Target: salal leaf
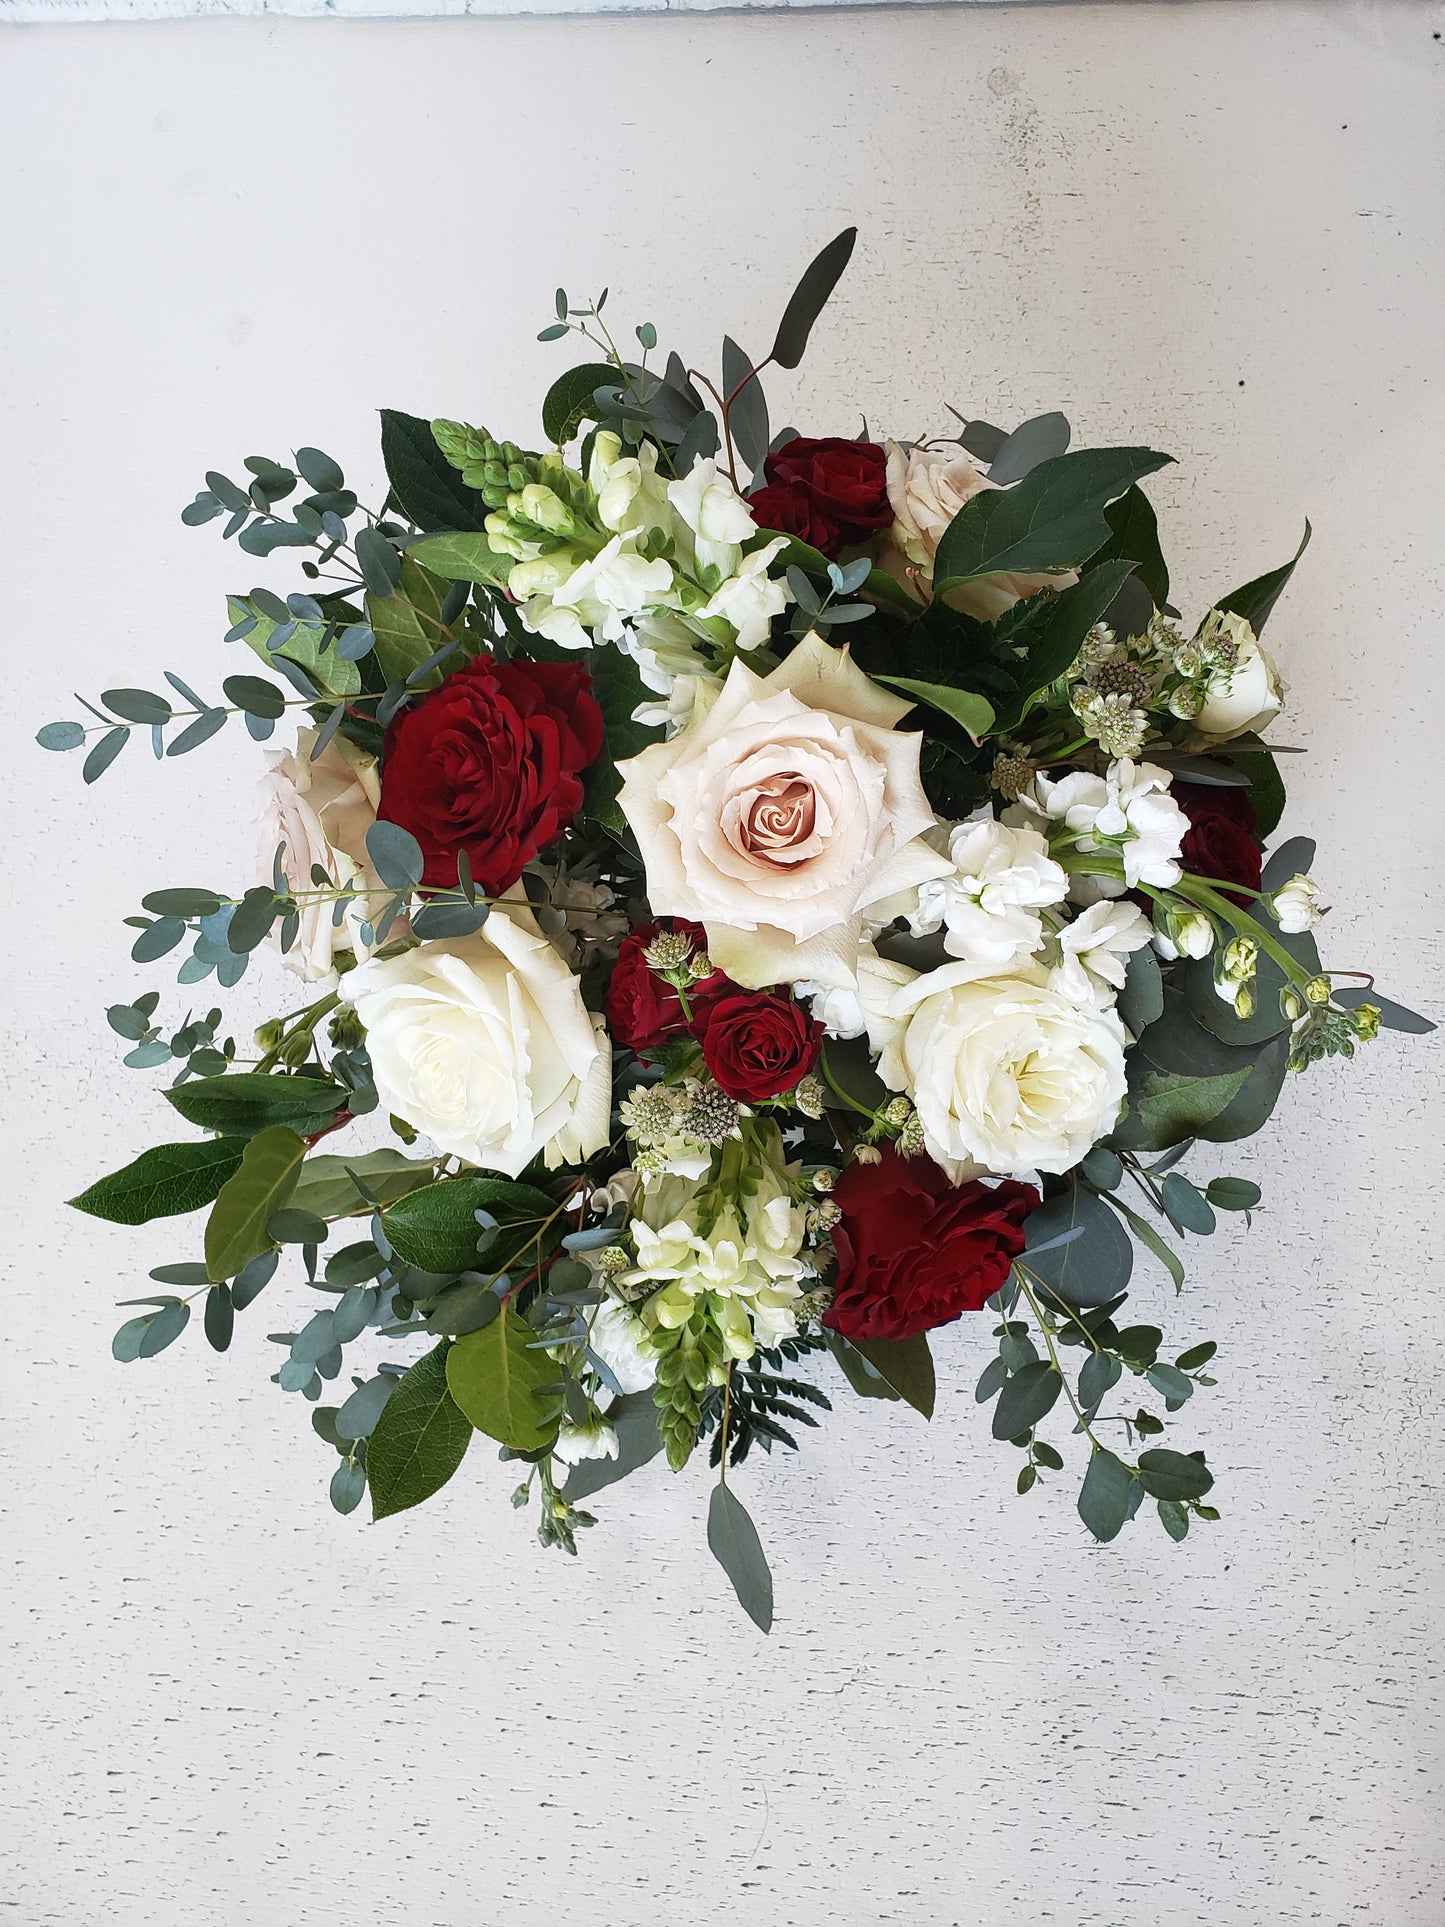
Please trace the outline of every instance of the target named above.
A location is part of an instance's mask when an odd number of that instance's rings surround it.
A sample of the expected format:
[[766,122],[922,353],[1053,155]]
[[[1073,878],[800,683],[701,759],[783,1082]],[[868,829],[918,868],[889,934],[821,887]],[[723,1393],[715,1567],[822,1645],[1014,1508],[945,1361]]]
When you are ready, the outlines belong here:
[[382,1215],[386,1234],[402,1261],[426,1273],[449,1274],[476,1268],[483,1231],[476,1213],[485,1212],[500,1226],[487,1245],[486,1260],[491,1270],[503,1270],[519,1255],[534,1263],[556,1244],[565,1227],[551,1198],[536,1188],[510,1180],[483,1176],[461,1176],[411,1191]]
[[934,562],[934,592],[940,594],[953,585],[1000,573],[1056,573],[1080,566],[1107,542],[1110,533],[1103,509],[1131,485],[1173,459],[1144,447],[1077,451],[1041,463],[1012,489],[979,491],[968,500],[943,535]]
[[434,1181],[436,1167],[429,1161],[417,1161],[392,1150],[384,1149],[349,1157],[329,1154],[312,1155],[304,1164],[292,1200],[293,1207],[325,1219],[366,1214]]
[[478,582],[504,587],[516,558],[493,550],[485,534],[470,532],[436,535],[414,545],[408,553],[435,575],[454,581]]
[[612,363],[584,363],[567,370],[554,381],[543,402],[542,413],[543,430],[549,442],[560,448],[574,438],[583,421],[597,419],[595,396],[598,389],[617,385],[621,379],[621,370]]
[[1217,606],[1222,610],[1243,616],[1257,634],[1261,631],[1279,597],[1287,585],[1311,538],[1312,528],[1307,519],[1301,541],[1294,557],[1286,564],[1251,581],[1224,598]]
[[244,638],[261,662],[274,670],[278,656],[298,665],[324,694],[340,699],[359,693],[362,686],[359,668],[339,653],[334,640],[321,647],[328,626],[324,623],[288,617],[284,626],[290,632],[275,652],[266,645],[283,625],[264,612],[255,597],[228,597],[228,612],[233,626],[250,618],[254,621]]
[[446,1484],[460,1466],[474,1430],[448,1390],[446,1366],[447,1346],[445,1342],[423,1356],[402,1377],[371,1433],[366,1456],[366,1472],[375,1520],[418,1505]]
[[905,677],[875,674],[874,680],[895,688],[948,715],[962,726],[977,745],[994,726],[995,714],[992,704],[984,697],[967,691]]
[[392,493],[404,514],[422,530],[480,529],[489,510],[481,493],[466,486],[438,447],[429,421],[396,410],[382,409],[382,457]]
[[826,1334],[829,1350],[849,1384],[860,1397],[900,1402],[900,1395],[864,1357],[853,1343],[832,1332]]
[[647,1391],[621,1397],[609,1409],[605,1417],[617,1434],[619,1449],[617,1459],[584,1459],[570,1469],[563,1495],[571,1502],[578,1502],[624,1478],[656,1457],[663,1447],[656,1406],[652,1393]]
[[101,1179],[69,1202],[77,1209],[115,1223],[135,1225],[157,1218],[193,1212],[212,1202],[225,1182],[239,1167],[245,1147],[245,1139],[225,1138],[155,1146],[121,1169]]
[[559,1367],[535,1342],[532,1327],[509,1307],[489,1325],[454,1341],[446,1354],[446,1378],[452,1397],[473,1426],[517,1452],[537,1452],[551,1443],[559,1428],[554,1398],[542,1394],[542,1387],[555,1382]]
[[200,1128],[230,1135],[248,1136],[274,1125],[285,1124],[318,1132],[347,1098],[346,1088],[329,1080],[283,1074],[239,1072],[192,1080],[166,1090],[165,1097],[186,1120]]
[[205,1230],[205,1261],[208,1274],[216,1283],[235,1277],[250,1260],[270,1248],[273,1242],[267,1227],[272,1216],[288,1205],[307,1146],[294,1130],[279,1125],[260,1132],[247,1142],[239,1167],[219,1190]]
[[708,1546],[730,1581],[741,1606],[762,1632],[769,1633],[773,1619],[773,1591],[771,1575],[758,1533],[745,1507],[729,1487],[720,1483],[714,1487],[709,1507]]
[[[366,593],[367,621],[374,634],[376,659],[388,684],[403,682],[449,640],[455,640],[455,629],[442,620],[448,584],[409,556],[403,560],[395,589],[385,597]],[[422,687],[433,687],[462,661],[460,652],[449,662],[433,668],[423,680]]]
[[935,1407],[936,1389],[935,1369],[925,1333],[918,1333],[906,1339],[854,1339],[849,1341],[895,1392],[927,1419],[931,1419]]

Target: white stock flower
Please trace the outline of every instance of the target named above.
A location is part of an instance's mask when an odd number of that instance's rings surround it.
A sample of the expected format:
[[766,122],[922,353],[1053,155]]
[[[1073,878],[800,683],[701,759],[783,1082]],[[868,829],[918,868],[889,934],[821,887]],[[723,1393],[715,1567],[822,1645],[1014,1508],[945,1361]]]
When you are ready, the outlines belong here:
[[637,837],[647,870],[648,894],[654,914],[687,916],[705,923],[715,966],[749,988],[806,979],[837,986],[852,986],[864,917],[894,914],[885,904],[951,867],[920,836],[935,821],[918,777],[919,736],[896,728],[909,703],[882,690],[856,668],[846,650],[834,650],[813,633],[767,678],[735,659],[721,694],[705,705],[700,694],[688,729],[622,763],[619,803]]
[[1084,854],[1104,848],[1116,850],[1122,861],[1125,887],[1134,888],[1141,883],[1169,889],[1181,877],[1180,850],[1190,822],[1169,793],[1170,773],[1155,765],[1123,759],[1110,764],[1106,776],[1076,771],[1055,782],[1040,773],[1034,780],[1042,812],[1077,833],[1077,848]]
[[1031,827],[1012,827],[988,817],[953,827],[946,846],[953,873],[919,885],[917,908],[907,917],[912,935],[921,936],[945,929],[944,947],[947,953],[993,975],[1027,961],[1044,940],[1039,910],[1062,903],[1069,885],[1066,873],[1049,855],[1046,839]]
[[1296,874],[1271,895],[1269,904],[1281,931],[1286,934],[1302,934],[1310,930],[1322,917],[1324,910],[1319,901],[1320,885],[1308,874]]
[[1126,1092],[1123,1027],[1114,1011],[1074,1002],[1052,987],[1041,969],[1007,977],[977,978],[965,964],[953,964],[918,977],[894,994],[888,1012],[897,1029],[877,1067],[885,1083],[913,1097],[929,1153],[958,1183],[982,1170],[1008,1176],[1032,1169],[1056,1174],[1068,1170],[1114,1122]]
[[1208,616],[1197,640],[1207,649],[1224,641],[1233,660],[1211,670],[1203,686],[1204,701],[1192,719],[1197,730],[1206,736],[1221,740],[1266,727],[1282,707],[1283,690],[1276,665],[1259,644],[1250,624],[1241,616],[1215,609]]
[[615,1460],[619,1454],[619,1440],[615,1429],[606,1419],[599,1416],[582,1425],[575,1424],[571,1419],[564,1419],[551,1450],[551,1455],[558,1463],[571,1467],[585,1460]]
[[1093,1002],[1111,1006],[1127,975],[1126,956],[1150,943],[1153,933],[1150,922],[1133,903],[1104,900],[1083,910],[1057,933],[1059,960],[1050,973],[1050,984],[1074,1004]]
[[[648,1390],[655,1383],[657,1359],[651,1349],[648,1329],[633,1310],[611,1298],[605,1298],[593,1309],[588,1322],[588,1347],[610,1371],[624,1396]],[[597,1403],[610,1402],[613,1394],[607,1387]]]
[[783,581],[769,579],[766,569],[786,545],[786,538],[778,538],[746,555],[698,613],[698,621],[721,618],[734,627],[738,649],[752,652],[768,641],[772,619],[784,612],[789,596]]
[[[935,555],[944,532],[965,503],[979,492],[997,487],[962,453],[915,447],[907,451],[894,441],[887,444],[887,491],[895,518],[891,540],[912,565],[932,578]],[[947,593],[948,604],[983,621],[992,621],[1018,600],[1048,585],[1061,588],[1077,582],[1077,575],[1072,571],[1056,575],[993,575],[967,584]]]
[[807,980],[794,984],[795,995],[810,998],[813,1016],[822,1024],[829,1035],[841,1039],[867,1035],[870,1049],[876,1056],[895,1034],[897,1028],[889,1014],[892,997],[902,986],[913,981],[920,973],[908,965],[880,956],[869,942],[860,945],[855,961],[856,983],[848,987],[830,986]]
[[442,1151],[514,1177],[540,1152],[550,1169],[602,1149],[609,1137],[610,1055],[605,1034],[583,1005],[578,981],[535,926],[530,911],[493,909],[484,930],[469,938],[426,943],[393,959],[373,959],[347,975],[341,993],[361,1017],[378,1092],[385,1106],[433,1140]]
[[[375,821],[381,785],[377,761],[338,733],[333,735],[319,759],[310,760],[318,731],[302,728],[294,751],[267,751],[268,768],[260,783],[258,875],[269,886],[278,845],[284,845],[281,870],[292,892],[314,893],[313,865],[323,869],[339,887],[354,884],[386,894],[366,850],[365,835]],[[380,902],[350,906],[340,926],[335,925],[333,899],[302,894],[298,904],[300,922],[297,940],[283,956],[287,966],[308,981],[321,981],[332,974],[334,953],[341,950],[364,950],[358,927]]]

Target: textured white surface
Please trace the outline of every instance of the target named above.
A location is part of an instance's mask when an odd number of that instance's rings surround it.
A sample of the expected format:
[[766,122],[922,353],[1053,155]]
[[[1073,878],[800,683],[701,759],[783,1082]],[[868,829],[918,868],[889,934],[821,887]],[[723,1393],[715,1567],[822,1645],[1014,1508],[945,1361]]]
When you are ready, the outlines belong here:
[[559,279],[705,357],[723,326],[760,343],[806,255],[853,219],[860,253],[798,378],[773,383],[774,410],[820,432],[937,426],[945,400],[1005,421],[1061,404],[1086,440],[1152,440],[1180,458],[1154,488],[1184,610],[1289,554],[1308,511],[1317,539],[1271,632],[1293,684],[1290,827],[1319,835],[1333,962],[1371,964],[1402,1001],[1442,1009],[1441,60],[1439,9],[1224,4],[1196,8],[962,9],[849,17],[389,25],[223,23],[13,35],[1,63],[7,738],[6,1169],[17,1246],[0,1356],[5,1551],[1,1921],[68,1926],[674,1927],[725,1916],[753,1927],[1441,1927],[1443,1795],[1440,1042],[1385,1039],[1358,1066],[1317,1071],[1256,1143],[1200,1160],[1260,1180],[1268,1208],[1201,1251],[1182,1302],[1140,1273],[1139,1314],[1223,1343],[1205,1429],[1226,1519],[1175,1549],[1147,1522],[1103,1552],[1085,1542],[1064,1480],[1022,1502],[970,1396],[987,1335],[957,1329],[939,1344],[945,1388],[933,1429],[889,1406],[846,1404],[797,1461],[750,1466],[740,1482],[775,1559],[780,1625],[768,1644],[738,1614],[703,1544],[703,1478],[644,1477],[608,1500],[577,1564],[541,1552],[505,1501],[512,1479],[480,1449],[443,1502],[375,1529],[332,1516],[305,1408],[267,1383],[286,1292],[272,1286],[224,1361],[189,1336],[152,1365],[114,1366],[108,1338],[151,1264],[191,1253],[175,1224],[132,1234],[66,1213],[60,1200],[158,1135],[165,1110],[104,1029],[103,1005],[165,976],[129,966],[120,921],[149,887],[242,874],[255,754],[239,734],[162,768],[133,750],[95,791],[27,741],[80,688],[222,674],[220,591],[283,578],[176,520],[206,466],[313,441],[374,483],[373,405],[469,416],[525,437],[561,351],[533,343]]

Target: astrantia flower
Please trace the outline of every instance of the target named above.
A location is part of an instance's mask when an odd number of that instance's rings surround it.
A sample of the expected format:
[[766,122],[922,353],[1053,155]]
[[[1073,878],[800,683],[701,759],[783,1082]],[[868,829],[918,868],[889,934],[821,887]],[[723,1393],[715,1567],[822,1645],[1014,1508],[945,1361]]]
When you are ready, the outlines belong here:
[[1133,888],[1142,883],[1162,888],[1172,887],[1181,876],[1180,851],[1190,821],[1169,794],[1170,772],[1152,764],[1136,764],[1126,759],[1110,764],[1106,777],[1080,771],[1053,782],[1040,772],[1035,785],[1042,813],[1077,833],[1077,849],[1086,853],[1104,848],[1116,851],[1122,860],[1125,886]]
[[583,1005],[578,981],[537,929],[529,912],[493,910],[483,931],[466,939],[427,943],[392,959],[373,959],[346,976],[341,991],[365,1025],[372,1070],[383,1105],[432,1139],[442,1151],[515,1177],[540,1153],[550,1167],[590,1156],[608,1143],[611,1067],[606,1038]]
[[810,635],[766,679],[735,659],[720,697],[697,711],[685,732],[619,765],[624,781],[618,801],[639,839],[653,910],[703,921],[714,963],[750,989],[806,979],[850,986],[865,916],[891,916],[887,901],[952,868],[919,834],[934,822],[917,770],[921,737],[895,728],[910,704],[883,691],[854,666],[849,655]]
[[956,1180],[985,1171],[1009,1175],[1034,1170],[1059,1173],[1069,1169],[1112,1126],[1126,1092],[1123,1027],[1114,1011],[1072,1001],[1052,986],[1042,969],[1007,977],[978,978],[962,963],[921,975],[895,993],[887,1009],[893,1033],[877,1067],[884,1082],[914,1098],[928,1151]]
[[947,847],[954,873],[919,885],[917,908],[908,916],[909,928],[916,937],[944,929],[946,952],[989,972],[1004,971],[1027,959],[1040,945],[1044,933],[1038,909],[1062,903],[1069,883],[1064,870],[1050,858],[1045,838],[1033,829],[1008,827],[990,817],[960,824],[951,831]]

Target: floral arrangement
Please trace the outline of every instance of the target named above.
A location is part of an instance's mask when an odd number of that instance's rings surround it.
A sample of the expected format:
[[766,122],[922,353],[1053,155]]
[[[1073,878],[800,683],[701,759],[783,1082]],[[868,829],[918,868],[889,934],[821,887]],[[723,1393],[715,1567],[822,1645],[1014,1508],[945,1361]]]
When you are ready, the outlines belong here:
[[728,1475],[755,1452],[794,1447],[842,1391],[934,1409],[929,1330],[986,1311],[994,1345],[976,1388],[995,1437],[1021,1452],[1020,1494],[1065,1470],[1045,1426],[1058,1409],[1084,1466],[1077,1511],[1096,1540],[1111,1541],[1147,1500],[1172,1539],[1216,1517],[1205,1454],[1156,1442],[1205,1386],[1216,1345],[1125,1316],[1138,1248],[1180,1288],[1180,1244],[1260,1202],[1252,1179],[1183,1175],[1189,1147],[1248,1137],[1269,1118],[1287,1074],[1421,1019],[1374,994],[1368,973],[1321,967],[1312,843],[1293,837],[1264,858],[1285,801],[1270,728],[1285,690],[1260,637],[1294,560],[1181,618],[1141,481],[1170,459],[1143,447],[1076,450],[1056,412],[1005,432],[977,419],[916,441],[772,433],[760,376],[794,368],[855,241],[849,229],[809,266],[761,363],[725,339],[717,382],[657,349],[650,323],[624,353],[597,301],[557,306],[541,337],[590,344],[543,402],[541,452],[466,423],[382,412],[387,499],[365,510],[330,456],[247,457],[245,483],[211,472],[183,521],[218,521],[246,556],[298,561],[304,587],[233,595],[226,641],[255,659],[212,699],[168,671],[169,694],[121,687],[38,736],[47,749],[81,748],[93,783],[139,731],[168,759],[194,750],[238,714],[261,743],[298,710],[296,740],[265,751],[259,878],[247,886],[157,888],[131,919],[137,962],[179,957],[180,987],[234,986],[266,947],[301,981],[300,1001],[238,1044],[217,1007],[164,1024],[155,990],[107,1012],[134,1068],[166,1070],[165,1100],[195,1134],[154,1147],[73,1202],[121,1224],[206,1212],[199,1252],[157,1268],[112,1345],[122,1362],[154,1357],[200,1321],[217,1352],[287,1257],[299,1263],[273,1377],[335,1454],[331,1503],[387,1517],[434,1495],[482,1433],[522,1472],[514,1504],[539,1504],[541,1542],[573,1552],[594,1494],[653,1459],[714,1468],[707,1536],[746,1610],[766,1629],[773,1591],[759,1536]]

